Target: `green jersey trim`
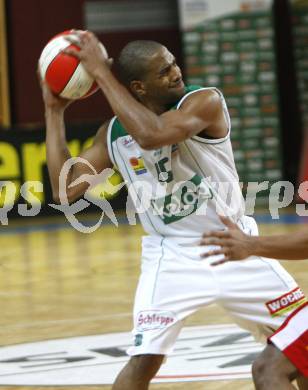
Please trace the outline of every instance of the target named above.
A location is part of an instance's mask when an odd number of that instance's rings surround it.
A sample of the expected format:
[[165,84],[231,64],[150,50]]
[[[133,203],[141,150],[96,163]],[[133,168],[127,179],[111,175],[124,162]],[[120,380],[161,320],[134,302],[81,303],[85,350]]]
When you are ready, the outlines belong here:
[[109,154],[109,156],[111,160],[115,167],[117,165],[116,163],[114,154],[111,139],[113,138],[111,137],[113,125],[116,119],[116,116],[114,116],[110,121],[108,126],[107,133],[107,146]]
[[204,87],[199,86],[195,85],[185,86],[185,95],[175,104],[170,107],[169,110],[174,110],[178,109],[181,103],[186,97],[187,96],[191,93],[197,91],[201,89],[204,89]]
[[122,137],[129,135],[121,124],[117,117],[113,117],[115,118],[112,124],[112,128],[110,134],[110,140],[111,144],[119,138]]

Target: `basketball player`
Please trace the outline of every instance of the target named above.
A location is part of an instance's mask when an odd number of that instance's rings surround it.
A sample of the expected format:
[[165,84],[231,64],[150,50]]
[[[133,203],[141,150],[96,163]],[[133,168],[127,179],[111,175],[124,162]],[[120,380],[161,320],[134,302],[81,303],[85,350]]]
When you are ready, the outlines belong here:
[[[135,342],[128,352],[131,358],[114,383],[113,390],[146,390],[163,362],[164,356],[170,353],[186,317],[202,307],[215,302],[219,303],[244,327],[260,338],[269,336],[282,324],[284,320],[305,298],[299,297],[282,311],[270,312],[266,303],[298,289],[296,282],[276,261],[256,258],[247,265],[231,262],[215,269],[200,259],[202,248],[198,244],[202,236],[205,219],[208,231],[224,227],[215,211],[227,210],[241,225],[244,231],[258,231],[254,219],[244,216],[242,197],[234,162],[230,139],[230,120],[224,97],[216,88],[185,87],[181,72],[173,55],[160,43],[149,41],[135,41],[128,44],[119,55],[118,66],[122,83],[115,78],[109,67],[109,62],[100,49],[98,40],[91,32],[77,32],[80,42],[80,52],[72,49],[65,52],[80,59],[88,72],[94,77],[111,106],[115,116],[102,125],[95,138],[93,146],[81,154],[98,172],[115,165],[125,179],[132,198],[145,206],[139,216],[147,235],[142,240],[142,270],[135,298],[134,315],[134,330]],[[64,112],[69,103],[52,95],[43,83],[43,96],[45,104],[47,140],[47,161],[54,198],[59,199],[61,191],[66,191],[70,201],[80,197],[88,187],[88,182],[69,187],[70,183],[83,174],[92,174],[88,164],[74,165],[67,180],[67,188],[59,188],[59,177],[63,164],[71,157],[65,139]],[[233,184],[226,188],[218,189],[220,182]],[[234,199],[227,203],[225,199]]]
[[[288,382],[291,387],[291,381],[300,374],[307,378],[299,378],[302,384],[302,388],[308,388],[308,304],[306,302],[291,314],[284,323],[268,340],[268,345],[260,356],[254,363],[254,381],[258,389],[269,388],[281,388],[283,382]],[[212,262],[212,266],[222,264],[228,261],[234,261],[246,259],[252,256],[261,256],[279,259],[301,260],[308,259],[308,233],[306,229],[300,230],[293,234],[263,237],[247,235],[240,230],[237,225],[228,218],[221,216],[220,219],[229,230],[212,232],[204,234],[200,245],[216,245],[221,248],[209,251],[202,255],[203,258],[220,255],[224,255],[224,259]]]

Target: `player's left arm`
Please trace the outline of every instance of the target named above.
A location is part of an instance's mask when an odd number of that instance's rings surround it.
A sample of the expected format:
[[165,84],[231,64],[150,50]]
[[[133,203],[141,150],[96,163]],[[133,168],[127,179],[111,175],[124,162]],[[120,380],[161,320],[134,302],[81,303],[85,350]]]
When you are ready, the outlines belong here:
[[80,43],[80,52],[72,49],[65,51],[73,55],[80,59],[87,70],[96,80],[110,104],[113,111],[125,128],[143,149],[154,149],[166,145],[170,145],[187,139],[195,135],[199,134],[213,138],[222,138],[227,134],[228,128],[224,114],[220,97],[218,93],[212,90],[204,90],[193,94],[186,99],[180,110],[171,111],[158,115],[150,110],[135,99],[121,83],[115,78],[110,69],[108,62],[108,58],[104,56],[99,46],[99,42],[95,35],[89,32],[84,33],[79,33]]

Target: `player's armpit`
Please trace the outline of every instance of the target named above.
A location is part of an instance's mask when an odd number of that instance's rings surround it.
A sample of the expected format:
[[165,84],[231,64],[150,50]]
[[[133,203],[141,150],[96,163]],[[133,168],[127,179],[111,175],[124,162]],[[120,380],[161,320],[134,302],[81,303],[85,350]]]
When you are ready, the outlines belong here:
[[[73,157],[71,164],[70,162],[71,167],[67,179],[65,188],[59,188],[59,199],[60,197],[61,190],[66,192],[66,196],[69,203],[83,195],[90,185],[89,182],[93,182],[98,174],[107,168],[112,168],[113,165],[108,154],[107,139],[107,132],[109,121],[106,121],[99,129],[95,137],[92,145],[81,153],[75,162]],[[85,179],[78,184],[70,186],[71,183],[78,181],[77,179],[82,177]]]

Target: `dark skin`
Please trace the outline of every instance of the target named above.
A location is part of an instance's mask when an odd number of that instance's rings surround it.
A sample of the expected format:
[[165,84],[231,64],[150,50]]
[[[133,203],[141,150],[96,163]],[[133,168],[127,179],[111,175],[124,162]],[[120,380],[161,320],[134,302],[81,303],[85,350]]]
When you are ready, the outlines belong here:
[[[80,58],[85,68],[96,80],[109,102],[115,114],[126,129],[142,148],[150,150],[180,142],[196,135],[213,138],[221,138],[227,135],[228,127],[223,111],[219,95],[212,90],[206,90],[192,95],[185,101],[180,110],[166,111],[170,104],[178,101],[185,93],[181,72],[175,61],[174,56],[163,46],[148,60],[147,73],[142,80],[135,80],[130,83],[131,94],[113,75],[110,69],[110,60],[99,46],[99,41],[91,32],[77,32],[80,42],[81,51],[67,50],[68,53]],[[59,182],[59,177],[63,164],[71,157],[66,144],[65,135],[64,112],[71,102],[57,97],[52,94],[45,83],[41,83],[45,108],[47,136],[47,163],[55,201],[59,202],[60,195]],[[112,167],[112,163],[109,159],[106,142],[106,134],[109,121],[106,121],[97,132],[93,145],[79,156],[89,161],[98,173],[107,168]],[[93,174],[85,164],[77,164],[72,167],[67,180],[67,186],[61,190],[66,193],[70,203],[82,195],[88,189],[89,183],[82,183],[69,189],[69,184],[83,174]]]
[[[220,216],[221,220],[228,229],[224,231],[211,232],[204,234],[200,244],[203,245],[216,245],[221,248],[209,251],[201,256],[205,258],[216,255],[224,255],[223,259],[211,263],[211,265],[219,265],[231,261],[238,261],[246,259],[251,256],[259,256],[278,259],[303,260],[308,258],[308,234],[305,228],[291,234],[263,237],[246,235],[236,224],[226,217]],[[273,345],[268,345],[254,363],[253,367],[254,381],[257,389],[262,390],[279,389],[284,390],[295,389],[291,382],[296,377],[298,384],[300,390],[308,389],[308,378],[301,376],[297,369],[289,359],[277,348]]]
[[296,390],[296,387],[291,382],[296,378],[300,390],[304,390],[307,389],[307,378],[301,377],[300,374],[294,365],[284,356],[282,352],[273,345],[269,344],[253,364],[252,370],[255,386],[257,390]]
[[[46,129],[47,163],[54,199],[58,204],[61,193],[59,186],[59,176],[63,165],[71,156],[66,143],[64,116],[65,109],[71,104],[71,102],[53,95],[45,83],[41,82],[44,103],[45,107]],[[95,169],[98,173],[107,168],[111,168],[113,165],[108,155],[107,142],[106,134],[109,121],[100,127],[96,135],[92,146],[79,155],[88,161]],[[69,184],[73,182],[83,174],[93,174],[93,171],[85,164],[75,164],[69,172],[67,180],[66,187],[61,191],[66,192],[69,203],[79,197],[88,189],[89,185],[86,181],[69,189]]]
[[[174,56],[163,46],[148,60],[146,73],[141,80],[133,80],[130,85],[130,92],[115,78],[110,70],[110,62],[99,46],[99,41],[91,32],[77,32],[80,42],[81,51],[67,50],[68,53],[79,58],[86,69],[96,80],[107,99],[115,114],[127,131],[143,149],[149,150],[181,142],[196,135],[213,138],[221,138],[227,136],[228,128],[219,94],[211,90],[206,90],[189,96],[179,110],[167,111],[171,104],[176,103],[185,93],[181,72],[175,61]],[[47,161],[54,199],[58,202],[61,195],[61,191],[66,192],[69,203],[81,196],[87,189],[89,184],[84,182],[69,189],[69,184],[84,174],[89,174],[93,173],[86,164],[80,164],[74,165],[69,173],[65,188],[59,189],[59,177],[63,164],[71,157],[66,143],[65,134],[64,113],[70,102],[57,97],[51,93],[46,84],[42,83],[43,97],[45,105],[46,125],[47,136],[46,140],[47,152]],[[113,386],[113,390],[146,390],[150,381],[158,370],[163,360],[163,355],[148,355],[133,356],[121,372]],[[106,134],[109,121],[107,121],[98,131],[92,146],[79,156],[89,161],[98,173],[112,166],[108,153],[106,142]]]
[[165,145],[169,145],[183,141],[195,135],[200,134],[214,138],[221,138],[225,136],[228,130],[219,95],[210,89],[194,95],[187,99],[180,110],[166,112],[168,106],[183,96],[185,92],[181,72],[175,61],[174,57],[163,45],[148,61],[148,71],[142,80],[132,81],[131,86],[133,93],[139,97],[139,101],[133,98],[131,94],[113,75],[108,65],[108,60],[99,47],[97,38],[91,32],[79,33],[81,51],[67,50],[69,54],[74,55],[80,59],[88,72],[95,78],[115,113],[124,127],[143,149],[155,149]]
[[292,260],[303,260],[308,258],[308,235],[307,228],[303,228],[292,234],[279,235],[275,236],[250,236],[244,233],[236,224],[226,217],[220,216],[221,220],[228,229],[224,231],[215,231],[204,234],[202,239],[200,245],[216,245],[221,248],[209,251],[201,256],[205,258],[216,255],[224,255],[224,259],[212,263],[212,265],[218,265],[230,261],[234,261],[243,260],[251,256],[259,256],[277,259],[281,260],[285,259]]
[[[168,107],[180,99],[185,93],[181,73],[172,54],[163,46],[149,59],[147,66],[148,70],[141,80],[133,80],[130,85],[130,92],[115,78],[110,70],[110,61],[99,47],[97,38],[89,32],[83,33],[77,31],[81,48],[80,53],[72,50],[67,52],[80,58],[87,71],[95,78],[110,104],[114,112],[128,132],[143,149],[153,149],[183,141],[195,135],[213,138],[221,138],[227,136],[228,126],[223,111],[220,98],[216,92],[209,90],[190,95],[179,110],[173,111],[167,111]],[[64,113],[70,102],[57,97],[52,94],[46,85],[42,83],[43,98],[45,105],[47,140],[47,162],[54,196],[55,200],[59,200],[61,190],[67,192],[69,202],[81,196],[88,189],[88,183],[82,183],[69,189],[68,185],[84,174],[93,174],[86,164],[80,164],[74,165],[69,174],[65,188],[60,190],[59,185],[59,174],[64,163],[71,157],[66,143],[65,134]],[[119,375],[112,390],[146,390],[150,381],[158,370],[163,360],[163,355],[148,355],[133,356]],[[109,120],[99,128],[92,146],[79,156],[89,161],[98,173],[112,166],[108,153],[106,142],[106,134]]]

